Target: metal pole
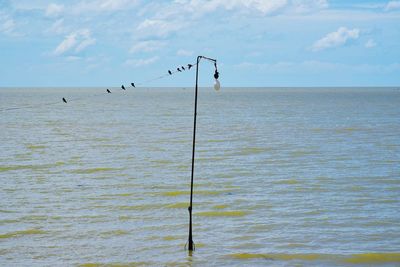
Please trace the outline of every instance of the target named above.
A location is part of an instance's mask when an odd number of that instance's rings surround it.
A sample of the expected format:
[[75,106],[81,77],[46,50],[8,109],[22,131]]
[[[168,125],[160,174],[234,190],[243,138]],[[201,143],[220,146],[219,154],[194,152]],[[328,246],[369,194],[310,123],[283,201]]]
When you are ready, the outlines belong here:
[[192,156],[191,180],[190,202],[189,209],[188,207],[189,215],[189,229],[188,250],[193,252],[194,248],[194,244],[192,236],[192,215],[193,193],[193,189],[194,167],[195,147],[196,129],[197,107],[198,84],[198,74],[199,64],[201,57],[202,56],[198,56],[197,58],[196,71],[196,77],[195,94],[194,115],[193,137]]
[[214,62],[215,70],[215,75],[217,75],[217,76],[213,76],[217,79],[218,77],[218,73],[217,70],[216,61],[217,60],[202,56],[198,56],[197,58],[196,71],[196,77],[195,94],[194,115],[193,137],[192,156],[191,180],[190,200],[190,204],[188,208],[189,214],[189,228],[188,249],[189,251],[193,251],[195,250],[195,246],[193,241],[192,228],[192,217],[193,195],[193,190],[194,174],[194,170],[195,148],[196,129],[197,107],[198,85],[198,78],[199,64],[201,59],[203,58],[210,61]]

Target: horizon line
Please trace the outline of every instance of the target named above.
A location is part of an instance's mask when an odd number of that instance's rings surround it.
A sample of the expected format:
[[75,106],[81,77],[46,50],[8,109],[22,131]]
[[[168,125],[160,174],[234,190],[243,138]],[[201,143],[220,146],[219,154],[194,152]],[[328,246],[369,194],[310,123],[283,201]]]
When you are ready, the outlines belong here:
[[[280,88],[284,89],[287,88],[395,88],[399,87],[400,90],[400,85],[372,85],[364,86],[360,85],[354,86],[321,86],[315,85],[317,86],[221,86],[221,88],[233,89],[250,88],[269,88],[267,89]],[[33,88],[31,89],[45,88],[49,89],[50,88],[68,88],[72,89],[87,88],[120,88],[120,86],[82,86],[76,85],[78,86],[0,86],[0,90],[3,89],[13,89],[15,88],[24,89]],[[173,89],[180,88],[194,88],[194,84],[190,86],[136,86],[135,89],[158,88],[169,88]],[[199,86],[199,88],[212,88],[212,86]]]

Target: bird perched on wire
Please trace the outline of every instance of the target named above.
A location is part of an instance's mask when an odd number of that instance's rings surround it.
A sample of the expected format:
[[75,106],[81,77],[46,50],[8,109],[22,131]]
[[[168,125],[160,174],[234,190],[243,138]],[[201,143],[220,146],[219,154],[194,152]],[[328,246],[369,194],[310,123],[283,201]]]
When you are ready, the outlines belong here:
[[122,90],[126,90],[123,84],[122,87],[121,85]]
[[108,88],[107,91],[106,89],[107,93],[111,93],[111,92]]
[[177,68],[177,71],[182,72],[180,68]]
[[189,64],[187,65],[189,70],[191,69],[193,65]]
[[168,71],[169,75],[172,75],[172,73],[169,69]]
[[136,87],[134,83],[131,83],[132,87]]
[[66,99],[64,98],[62,98],[63,102],[66,103],[67,103]]

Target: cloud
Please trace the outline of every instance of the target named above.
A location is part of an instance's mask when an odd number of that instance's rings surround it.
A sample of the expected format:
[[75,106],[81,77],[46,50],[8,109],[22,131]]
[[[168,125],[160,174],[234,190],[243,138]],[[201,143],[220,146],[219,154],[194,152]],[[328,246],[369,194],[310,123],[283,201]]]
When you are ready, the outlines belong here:
[[323,61],[311,60],[306,61],[294,62],[259,63],[244,62],[234,65],[233,67],[240,70],[245,70],[258,71],[266,73],[283,74],[298,74],[300,69],[304,73],[310,73],[312,74],[338,72],[336,71],[351,73],[371,74],[384,73],[397,73],[400,69],[400,63],[396,62],[388,64],[360,64],[340,63]]
[[181,49],[179,50],[178,50],[176,54],[179,56],[191,56],[193,55],[193,51],[186,50],[182,49]]
[[57,47],[54,51],[55,56],[56,55],[60,55],[64,53],[74,47],[77,43],[76,35],[75,33],[67,36]]
[[64,10],[64,5],[60,5],[53,3],[51,4],[49,4],[46,9],[45,14],[48,17],[56,17],[60,15]]
[[312,45],[311,50],[316,51],[318,51],[334,47],[337,47],[345,44],[350,40],[358,39],[359,38],[360,30],[356,28],[352,29],[353,30],[348,29],[345,27],[340,27],[337,31],[329,33],[324,37],[317,41]]
[[226,1],[221,1],[225,9],[238,8],[238,9],[245,8],[257,10],[263,14],[271,14],[279,10],[287,5],[287,0],[273,0],[269,1],[257,0],[238,0],[234,1],[224,0]]
[[[192,13],[201,13],[203,14],[213,12],[219,9],[232,10],[238,10],[242,11],[247,10],[251,10],[260,12],[265,15],[274,13],[287,5],[288,1],[286,0],[271,0],[267,1],[263,0],[214,0],[208,1],[194,0],[186,1],[186,4],[184,4],[186,10]],[[179,1],[181,5],[183,1]]]
[[82,29],[77,31],[76,31],[66,36],[64,40],[57,46],[53,53],[55,55],[60,55],[64,54],[69,51],[73,51],[76,53],[78,53],[82,51],[87,47],[96,43],[96,39],[92,38],[90,30],[86,29]]
[[256,12],[263,15],[271,14],[287,6],[288,0],[271,0],[267,1],[263,0],[211,0],[207,1],[199,0],[177,0],[172,2],[159,2],[148,4],[138,13],[142,15],[152,14],[139,23],[136,28],[137,33],[146,36],[162,37],[163,38],[187,28],[193,27],[193,23],[197,23],[202,17],[210,13],[217,12],[229,12],[248,13],[252,14]]
[[149,52],[155,51],[160,49],[164,47],[166,44],[166,43],[162,41],[149,40],[147,41],[140,41],[136,43],[131,47],[130,52],[130,53]]
[[154,57],[143,59],[129,59],[125,61],[125,65],[131,66],[138,67],[149,65],[155,63],[157,60],[158,62],[159,57],[155,56]]
[[373,39],[369,39],[365,44],[365,47],[368,48],[372,48],[376,46],[376,44],[374,40]]
[[61,34],[65,33],[67,30],[65,26],[64,25],[64,19],[59,19],[52,24],[50,28],[45,31],[49,33]]
[[15,35],[15,29],[16,25],[14,19],[9,16],[8,14],[4,13],[0,10],[0,33],[3,33],[9,35]]
[[100,8],[110,10],[116,10],[123,9],[131,5],[136,5],[137,3],[137,1],[133,0],[104,0],[99,2],[101,3],[99,4]]
[[66,61],[71,62],[78,61],[82,59],[81,57],[75,56],[67,56],[66,59]]
[[15,24],[13,19],[6,19],[2,21],[0,19],[0,33],[11,34],[12,34],[15,28]]
[[394,10],[396,9],[400,9],[400,1],[389,1],[385,7],[385,10],[388,11]]
[[163,37],[167,36],[171,33],[175,32],[183,28],[183,23],[179,23],[178,21],[150,19],[146,19],[138,25],[136,29],[143,34],[147,35],[146,34],[154,36]]
[[173,3],[180,9],[192,15],[202,15],[220,10],[234,11],[238,11],[242,13],[249,13],[253,15],[255,11],[265,16],[277,14],[279,12],[289,11],[294,11],[297,13],[310,12],[316,10],[323,9],[328,7],[328,0],[211,0],[207,1],[197,0],[177,0]]
[[[147,36],[163,37],[164,38],[172,34],[188,28],[196,27],[196,24],[203,20],[205,16],[208,16],[214,13],[218,13],[224,17],[228,16],[237,15],[245,17],[262,16],[271,16],[285,13],[295,13],[310,12],[324,8],[328,6],[327,0],[210,0],[206,1],[202,0],[176,0],[174,1],[156,1],[146,5],[139,11],[139,15],[146,17],[136,27],[137,33]],[[145,16],[149,14],[153,15]]]
[[311,12],[317,10],[324,9],[328,8],[329,5],[327,0],[292,0],[292,7],[296,13],[306,13]]
[[77,14],[92,12],[108,12],[121,10],[128,9],[137,5],[139,1],[135,0],[93,0],[89,1],[84,1],[78,2],[80,3],[76,5],[71,7],[72,13],[79,13]]
[[80,44],[76,46],[75,51],[78,53],[82,51],[87,47],[91,45],[94,45],[96,43],[96,39],[95,39],[91,37],[88,37],[84,39]]

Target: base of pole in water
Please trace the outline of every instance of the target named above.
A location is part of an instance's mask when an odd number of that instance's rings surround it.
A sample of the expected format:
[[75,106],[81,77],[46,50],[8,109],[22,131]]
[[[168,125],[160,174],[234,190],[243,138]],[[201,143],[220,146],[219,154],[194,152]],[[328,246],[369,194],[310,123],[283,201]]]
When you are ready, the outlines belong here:
[[190,205],[188,208],[190,220],[189,223],[189,234],[188,243],[185,246],[185,250],[187,245],[189,252],[191,252],[195,250],[195,245],[193,241],[192,234],[192,208]]
[[[187,250],[190,252],[196,251],[195,250],[195,245],[192,239],[190,242],[189,240],[187,244],[190,244],[187,246]],[[186,250],[186,245],[185,248]]]

